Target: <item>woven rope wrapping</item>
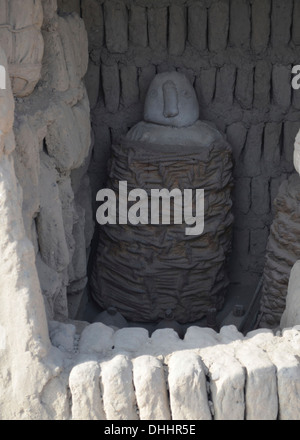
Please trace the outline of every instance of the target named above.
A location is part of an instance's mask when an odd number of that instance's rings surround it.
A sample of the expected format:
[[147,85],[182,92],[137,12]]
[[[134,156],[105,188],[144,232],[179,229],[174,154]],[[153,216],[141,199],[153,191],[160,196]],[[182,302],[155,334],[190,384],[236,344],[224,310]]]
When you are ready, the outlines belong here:
[[41,31],[43,19],[43,12],[41,0],[1,0],[0,23],[0,41],[8,60],[8,69],[11,80],[13,92],[16,97],[24,97],[30,95],[34,89],[41,76],[42,61],[44,50],[44,42]]
[[178,225],[172,224],[172,214],[170,225],[106,225],[101,227],[96,261],[92,276],[91,286],[94,299],[103,309],[113,304],[127,319],[139,321],[154,321],[163,318],[167,309],[172,309],[176,320],[180,322],[191,322],[202,317],[210,307],[221,308],[228,283],[225,269],[226,259],[231,247],[231,228],[233,218],[231,212],[231,149],[224,141],[215,143],[209,147],[187,147],[156,145],[124,140],[121,144],[113,147],[110,175],[107,187],[113,189],[118,196],[119,181],[128,181],[128,189],[141,188],[146,190],[150,200],[150,190],[155,188],[178,189],[205,189],[205,226],[203,235],[191,236],[185,234],[186,224]]
[[262,320],[259,326],[269,326],[274,327],[280,325],[280,319],[285,308],[286,298],[290,273],[295,262],[300,259],[300,247],[299,243],[300,229],[300,177],[297,175],[292,175],[288,180],[284,181],[274,202],[276,212],[271,228],[266,251],[266,260],[264,270],[264,281],[262,291],[262,297],[260,310],[263,314]]

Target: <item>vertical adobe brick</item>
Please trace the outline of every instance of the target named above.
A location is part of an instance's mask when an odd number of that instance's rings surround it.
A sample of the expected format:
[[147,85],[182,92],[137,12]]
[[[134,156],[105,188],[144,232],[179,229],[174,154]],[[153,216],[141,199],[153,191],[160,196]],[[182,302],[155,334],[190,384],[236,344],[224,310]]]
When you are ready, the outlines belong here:
[[271,210],[270,201],[269,178],[262,176],[257,176],[252,178],[251,185],[251,209],[255,214],[260,215],[268,214]]
[[261,159],[262,145],[264,125],[263,122],[255,125],[251,125],[248,131],[247,138],[244,150],[242,157],[244,173],[244,176],[250,177],[259,176],[261,173]]
[[277,65],[273,65],[272,78],[273,103],[281,107],[283,111],[287,111],[290,105],[291,101],[291,93],[292,89],[291,84],[291,66]]
[[292,37],[294,44],[299,45],[300,45],[300,25],[299,27],[300,19],[300,2],[297,0],[295,1],[294,2],[293,16],[292,33]]
[[195,87],[200,107],[207,106],[212,102],[215,93],[216,83],[216,68],[211,68],[207,69],[202,69],[199,75],[196,79],[195,83]]
[[236,76],[236,67],[233,65],[225,65],[218,70],[217,74],[216,83],[216,87],[215,102],[225,104],[223,105],[227,107],[232,105],[233,103],[234,92]]
[[226,134],[227,135],[227,139],[232,148],[234,165],[234,175],[239,175],[242,173],[240,169],[241,169],[241,154],[245,145],[246,140],[247,136],[247,129],[242,122],[237,122],[228,126]]
[[188,9],[188,40],[191,45],[196,49],[200,51],[205,50],[207,46],[207,9],[202,1],[195,3],[191,4]]
[[251,44],[252,48],[256,53],[260,53],[264,51],[267,47],[269,42],[270,32],[270,27],[271,25],[270,20],[271,4],[271,0],[252,0],[252,39]]
[[249,1],[245,0],[231,0],[230,13],[230,43],[234,46],[238,47],[245,48],[249,47],[250,43],[250,34],[251,30],[250,15],[250,6]]
[[250,254],[254,256],[264,256],[264,254],[266,249],[269,233],[269,229],[266,227],[259,229],[254,229],[250,231]]
[[280,166],[282,142],[282,137],[283,135],[282,130],[283,128],[281,123],[269,122],[271,123],[266,123],[264,131],[263,166],[265,175],[273,177],[277,177],[280,173]]
[[253,103],[255,108],[260,109],[267,108],[270,104],[270,96],[271,82],[272,66],[266,60],[261,60],[256,63],[254,78],[254,101]]
[[128,15],[126,6],[124,2],[112,0],[107,0],[104,4],[104,13],[105,31],[106,45],[108,50],[112,53],[123,53],[127,51],[128,47]]
[[138,6],[132,5],[130,10],[129,17],[129,41],[136,45],[142,46],[143,47],[147,47],[148,41],[147,23],[147,19],[146,8]]
[[112,113],[116,113],[119,107],[120,93],[120,84],[119,71],[117,63],[109,66],[102,64],[101,68],[102,86],[104,95],[104,99],[105,105],[108,111]]
[[138,102],[139,98],[139,90],[137,76],[137,67],[128,65],[130,66],[124,66],[120,69],[121,87],[121,101],[124,106],[127,107]]
[[271,18],[272,22],[272,44],[275,49],[279,45],[286,45],[289,43],[291,36],[291,29],[293,10],[293,0],[272,0],[272,14]]
[[210,51],[215,52],[226,49],[227,45],[229,24],[229,0],[219,0],[212,4],[208,11],[208,45]]
[[252,106],[253,98],[253,67],[247,67],[238,69],[237,73],[237,77],[235,91],[235,95],[237,100],[242,107],[249,110]]
[[151,82],[156,74],[156,70],[154,65],[150,65],[145,67],[141,69],[138,81],[139,84],[140,96],[141,101],[144,102],[147,92]]
[[167,47],[167,32],[168,14],[167,7],[161,8],[148,8],[148,27],[149,45],[151,49],[156,50],[165,50]]
[[169,51],[170,55],[177,56],[181,56],[185,48],[186,36],[186,9],[184,6],[174,5],[169,6]]
[[94,49],[99,49],[103,46],[104,29],[103,14],[101,5],[99,4],[97,0],[85,0],[82,3],[82,15],[88,35],[89,43],[89,50]]
[[246,214],[249,212],[251,204],[251,178],[246,177],[243,177],[236,179],[233,191],[233,198],[234,210]]

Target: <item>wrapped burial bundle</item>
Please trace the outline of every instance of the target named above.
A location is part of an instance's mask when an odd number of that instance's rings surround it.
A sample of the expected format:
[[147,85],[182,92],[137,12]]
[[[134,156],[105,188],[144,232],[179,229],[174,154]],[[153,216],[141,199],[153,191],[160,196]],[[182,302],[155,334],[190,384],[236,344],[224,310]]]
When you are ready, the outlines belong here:
[[264,280],[261,304],[260,310],[263,314],[260,326],[275,327],[279,325],[281,316],[284,311],[285,307],[288,284],[291,270],[296,261],[300,259],[300,245],[299,241],[300,233],[300,177],[296,174],[291,176],[288,180],[284,181],[280,187],[279,192],[274,202],[275,210],[275,216],[271,228],[267,248],[266,259],[264,271]]
[[24,97],[31,94],[40,78],[44,46],[44,42],[41,32],[41,28],[43,20],[43,12],[42,5],[40,0],[1,0],[0,17],[0,37],[1,45],[5,52],[8,60],[8,68],[11,79],[13,92],[16,97]]
[[226,274],[226,258],[231,247],[231,229],[232,223],[231,204],[231,149],[224,139],[218,139],[208,146],[194,145],[157,145],[126,139],[120,145],[114,146],[109,180],[106,186],[117,195],[117,212],[119,201],[119,182],[126,181],[128,193],[137,187],[146,191],[150,207],[151,189],[156,188],[171,190],[175,188],[180,189],[183,195],[185,189],[193,190],[193,212],[196,210],[195,189],[204,189],[204,230],[202,234],[186,235],[187,223],[173,224],[175,210],[171,211],[171,219],[170,224],[120,224],[109,224],[101,226],[96,262],[92,278],[92,294],[95,301],[102,307],[115,306],[127,319],[139,321],[155,321],[164,317],[167,310],[171,309],[176,320],[182,323],[194,321],[204,316],[211,307],[218,309],[222,307],[228,282]]

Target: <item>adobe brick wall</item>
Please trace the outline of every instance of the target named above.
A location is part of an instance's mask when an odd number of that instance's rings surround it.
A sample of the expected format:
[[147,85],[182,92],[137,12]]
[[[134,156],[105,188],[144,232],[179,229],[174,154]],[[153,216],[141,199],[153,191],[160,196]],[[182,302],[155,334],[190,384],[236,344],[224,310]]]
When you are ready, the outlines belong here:
[[111,143],[117,141],[120,135],[142,119],[143,102],[148,85],[156,73],[175,69],[184,73],[190,78],[197,92],[201,109],[201,119],[212,121],[226,134],[233,148],[235,163],[234,173],[235,177],[234,204],[235,225],[231,275],[233,281],[255,282],[263,270],[265,249],[273,214],[272,203],[280,185],[293,171],[292,155],[295,136],[300,126],[300,93],[291,88],[291,68],[300,61],[300,36],[298,22],[300,18],[299,2],[274,0],[108,0],[58,1],[61,12],[80,9],[89,34],[89,68],[86,81],[92,107],[92,116],[95,139],[94,153],[90,169],[94,193],[105,184],[105,169]]

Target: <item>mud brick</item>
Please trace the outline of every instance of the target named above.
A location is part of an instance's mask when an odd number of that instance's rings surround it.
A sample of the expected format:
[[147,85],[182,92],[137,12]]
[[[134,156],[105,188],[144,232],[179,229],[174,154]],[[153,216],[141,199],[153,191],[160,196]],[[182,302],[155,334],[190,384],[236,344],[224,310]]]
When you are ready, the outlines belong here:
[[211,103],[215,93],[216,83],[216,68],[211,68],[209,69],[205,69],[201,70],[199,75],[196,79],[195,83],[195,87],[199,102],[200,107],[203,106],[207,106]]
[[129,41],[134,44],[139,46],[146,47],[148,43],[147,20],[146,8],[138,6],[132,5],[130,10],[129,17]]
[[271,208],[270,201],[269,178],[262,176],[253,177],[251,184],[251,209],[255,214],[260,215],[268,214]]
[[183,6],[175,5],[171,5],[169,9],[169,51],[170,55],[177,56],[181,56],[185,48],[186,36],[186,8]]
[[118,111],[120,98],[120,84],[119,71],[117,63],[116,63],[111,66],[107,66],[103,64],[101,68],[102,80],[102,86],[103,88],[105,105],[108,111],[112,113],[116,113]]
[[273,0],[272,5],[272,14],[271,18],[272,24],[272,44],[274,48],[281,45],[286,45],[289,43],[291,36],[291,30],[293,10],[293,0]]
[[265,227],[261,229],[254,229],[250,231],[250,254],[254,256],[263,256],[265,252],[267,244],[269,234],[269,230],[268,227]]
[[165,50],[167,47],[167,35],[168,15],[168,11],[166,7],[161,8],[148,8],[148,25],[149,45],[151,49],[156,50]]
[[294,3],[293,16],[292,33],[292,37],[294,44],[299,45],[300,45],[300,25],[299,27],[300,19],[300,3],[299,1],[295,1]]
[[270,35],[270,29],[271,25],[270,20],[271,4],[271,0],[252,0],[252,39],[251,44],[252,48],[256,53],[260,53],[264,51],[268,46]]
[[291,93],[292,89],[291,84],[291,66],[278,65],[274,65],[272,73],[273,101],[274,104],[280,106],[282,110],[286,110],[289,108],[291,101]]
[[271,80],[272,66],[266,60],[262,60],[257,62],[255,69],[254,78],[254,100],[253,104],[255,108],[260,109],[267,108],[270,104],[270,94]]
[[238,47],[245,48],[249,47],[250,41],[251,24],[250,21],[250,8],[249,1],[245,0],[231,0],[230,13],[230,43],[234,46]]
[[151,64],[151,65],[148,66],[141,69],[138,81],[139,84],[140,96],[141,101],[144,102],[147,92],[151,82],[155,76],[156,72],[155,66]]
[[124,66],[120,69],[121,85],[121,101],[124,106],[127,107],[138,102],[139,98],[139,90],[137,76],[137,68],[134,66]]
[[235,86],[236,72],[236,67],[233,65],[226,65],[222,67],[217,71],[216,83],[216,87],[215,102],[224,104],[225,107],[233,105],[234,90]]
[[263,146],[264,144],[263,153],[263,165],[264,173],[268,176],[275,177],[279,175],[281,171],[280,168],[281,152],[283,137],[283,127],[281,123],[270,122],[265,125],[264,134],[264,138]]
[[235,96],[237,100],[242,107],[249,110],[252,106],[253,98],[253,68],[249,67],[250,68],[242,68],[238,69],[237,74],[237,78],[235,90]]
[[249,212],[251,204],[251,178],[246,178],[242,177],[235,180],[235,182],[233,192],[233,202],[234,210],[240,211],[241,213],[246,214]]
[[104,11],[105,31],[106,45],[108,50],[112,53],[123,53],[127,51],[128,47],[128,14],[127,9],[125,3],[120,1],[109,0],[104,3]]
[[241,154],[245,145],[246,140],[247,136],[247,129],[242,122],[237,122],[228,126],[226,134],[227,135],[227,139],[232,148],[234,167],[234,175],[239,175],[242,173],[241,160]]
[[205,50],[207,46],[207,10],[203,2],[198,2],[190,5],[188,9],[188,40],[191,45],[196,49],[200,51]]
[[209,9],[208,16],[208,42],[209,50],[213,52],[224,50],[227,46],[228,35],[229,25],[229,0],[219,0],[211,5]]
[[252,125],[249,129],[245,146],[244,151],[242,156],[243,162],[244,176],[252,177],[260,175],[261,171],[261,160],[262,144],[264,125],[263,123],[259,123],[261,124]]

